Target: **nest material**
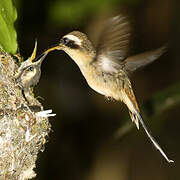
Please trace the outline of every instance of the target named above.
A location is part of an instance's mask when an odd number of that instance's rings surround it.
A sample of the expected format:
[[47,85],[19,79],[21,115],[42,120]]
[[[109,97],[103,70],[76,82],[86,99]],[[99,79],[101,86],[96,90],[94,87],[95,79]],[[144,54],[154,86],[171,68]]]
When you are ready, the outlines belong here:
[[[21,88],[19,88],[15,81],[15,74],[17,70],[18,66],[16,64],[14,59],[8,54],[4,53],[0,53],[0,180],[8,179],[19,180],[23,180],[30,179],[36,176],[36,174],[33,169],[36,167],[35,161],[36,163],[38,152],[44,150],[44,146],[46,142],[46,138],[50,130],[50,126],[48,118],[44,118],[40,117],[34,112],[29,108],[28,103],[24,97],[23,93]],[[40,107],[40,109],[43,109],[42,105],[36,100],[31,92],[32,104]]]

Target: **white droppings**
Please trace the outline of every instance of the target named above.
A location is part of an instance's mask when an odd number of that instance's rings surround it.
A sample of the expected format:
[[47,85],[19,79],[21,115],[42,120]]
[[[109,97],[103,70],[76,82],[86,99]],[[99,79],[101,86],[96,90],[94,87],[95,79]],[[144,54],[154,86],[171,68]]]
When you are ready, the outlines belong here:
[[31,134],[31,130],[27,125],[25,135],[25,141],[28,142],[32,140],[36,135],[36,134],[32,136]]
[[26,113],[25,116],[26,121],[29,121],[29,117]]
[[29,142],[30,138],[30,130],[28,126],[27,127],[25,134],[25,141],[28,142]]
[[55,114],[51,114],[52,112],[51,108],[50,110],[41,111],[36,113],[37,116],[40,117],[52,117],[57,115]]

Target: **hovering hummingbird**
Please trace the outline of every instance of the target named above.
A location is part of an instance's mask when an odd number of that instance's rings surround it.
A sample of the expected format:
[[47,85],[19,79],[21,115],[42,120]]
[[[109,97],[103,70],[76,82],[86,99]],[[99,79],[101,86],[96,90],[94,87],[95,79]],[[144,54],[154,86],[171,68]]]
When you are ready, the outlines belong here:
[[59,44],[45,51],[45,55],[46,54],[54,50],[63,50],[75,61],[90,87],[97,92],[107,97],[113,98],[118,101],[122,101],[128,108],[130,116],[132,120],[136,125],[139,130],[139,122],[140,122],[146,133],[154,145],[160,152],[168,162],[174,162],[168,158],[160,146],[151,134],[147,128],[144,122],[137,103],[128,74],[131,72],[152,62],[161,56],[166,50],[166,46],[163,46],[157,49],[139,54],[134,56],[128,56],[128,48],[130,41],[131,30],[130,25],[126,17],[122,16],[117,16],[110,19],[106,23],[100,35],[96,50],[92,44],[84,33],[78,31],[74,31],[62,37]]

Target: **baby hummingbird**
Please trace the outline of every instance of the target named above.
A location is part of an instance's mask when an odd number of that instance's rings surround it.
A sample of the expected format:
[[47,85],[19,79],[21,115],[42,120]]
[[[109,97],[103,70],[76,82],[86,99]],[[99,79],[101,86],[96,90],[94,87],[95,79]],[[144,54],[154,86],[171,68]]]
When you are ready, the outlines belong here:
[[139,122],[140,122],[146,133],[154,145],[160,152],[168,162],[174,162],[168,158],[160,146],[151,134],[147,128],[144,122],[137,103],[128,74],[129,72],[133,72],[140,67],[144,66],[152,62],[161,56],[166,50],[166,46],[161,47],[157,49],[133,56],[128,57],[128,47],[130,42],[130,38],[131,30],[130,25],[126,17],[121,16],[117,16],[112,18],[105,24],[103,29],[100,35],[96,50],[92,44],[84,33],[78,31],[74,31],[62,37],[58,45],[45,51],[45,54],[56,49],[57,50],[63,50],[75,61],[90,87],[97,92],[107,97],[113,98],[118,101],[122,101],[128,108],[130,116],[132,120],[136,125],[139,130]]
[[31,87],[36,85],[38,82],[40,78],[41,72],[41,66],[42,62],[46,56],[47,54],[48,53],[44,53],[40,56],[36,58],[37,45],[37,41],[35,44],[35,46],[33,52],[30,58],[29,58],[25,61],[21,63],[20,67],[18,69],[16,76],[16,81],[20,87],[24,90],[25,90]]
[[31,91],[31,87],[35,86],[38,82],[40,78],[41,74],[41,66],[42,62],[46,56],[47,54],[48,53],[43,53],[43,54],[36,58],[37,45],[37,41],[35,44],[35,46],[33,52],[30,58],[29,58],[25,61],[21,63],[20,67],[19,67],[15,76],[16,80],[16,82],[23,91],[26,99],[27,99],[30,104],[31,102],[31,98],[30,94],[32,93]]

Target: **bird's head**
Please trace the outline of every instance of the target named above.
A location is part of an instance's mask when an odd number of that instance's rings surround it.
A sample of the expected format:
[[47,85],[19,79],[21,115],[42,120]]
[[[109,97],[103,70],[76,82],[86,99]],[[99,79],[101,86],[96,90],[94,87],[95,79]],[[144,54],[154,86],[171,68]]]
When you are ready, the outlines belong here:
[[47,54],[48,53],[44,53],[40,55],[40,56],[36,58],[37,43],[36,42],[34,50],[30,58],[29,58],[21,64],[16,75],[16,81],[21,88],[24,89],[28,89],[28,88],[37,84],[39,80],[41,73],[41,66],[42,62],[46,56]]
[[92,44],[84,33],[78,31],[74,31],[62,37],[58,45],[51,48],[46,51],[47,53],[54,50],[62,50],[66,52],[79,66],[84,65],[87,63],[91,62],[95,56],[95,50]]

